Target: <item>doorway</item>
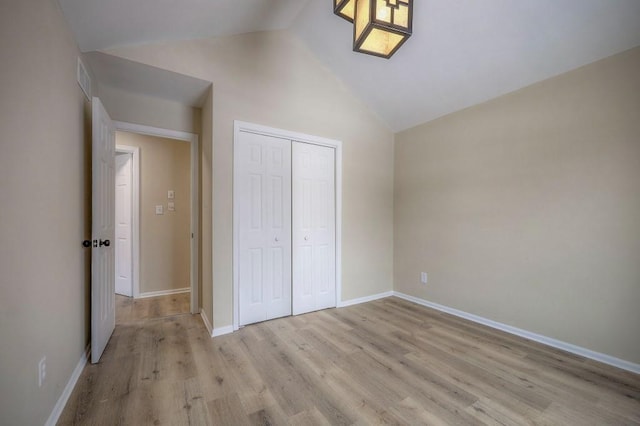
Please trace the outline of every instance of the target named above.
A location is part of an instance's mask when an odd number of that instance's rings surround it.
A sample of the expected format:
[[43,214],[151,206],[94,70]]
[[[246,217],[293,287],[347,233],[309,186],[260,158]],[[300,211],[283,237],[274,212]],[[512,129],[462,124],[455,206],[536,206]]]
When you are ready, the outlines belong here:
[[121,145],[116,145],[115,172],[115,259],[115,291],[117,295],[129,297],[138,296],[139,290],[138,276],[134,277],[134,272],[139,273],[138,261],[139,255],[139,148]]
[[118,289],[116,299],[117,312],[126,320],[132,312],[144,315],[141,319],[154,315],[160,316],[199,312],[198,277],[198,143],[197,136],[193,134],[115,121],[117,146],[116,167],[116,285]]

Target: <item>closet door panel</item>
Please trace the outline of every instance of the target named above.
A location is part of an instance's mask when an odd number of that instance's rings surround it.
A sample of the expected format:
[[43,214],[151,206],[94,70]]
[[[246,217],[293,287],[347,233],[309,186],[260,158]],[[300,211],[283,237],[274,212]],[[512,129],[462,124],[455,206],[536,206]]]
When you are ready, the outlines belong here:
[[293,213],[293,314],[299,314],[336,306],[335,269],[335,149],[327,147],[297,142],[293,141],[292,145]]
[[240,224],[239,246],[240,250],[239,264],[240,325],[266,320],[264,273],[266,256],[263,242],[265,229],[266,205],[264,195],[264,180],[266,173],[266,164],[265,159],[267,147],[258,141],[242,137],[235,148],[239,159],[238,166],[242,172],[238,181],[240,197],[238,220]]
[[267,161],[268,177],[267,221],[268,227],[266,234],[266,245],[268,249],[267,270],[267,319],[271,319],[291,315],[291,142],[287,140],[262,136],[269,140]]
[[239,236],[238,242],[239,264],[239,324],[244,325],[291,314],[291,168],[291,143],[287,140],[245,132],[241,132],[235,147],[237,173]]

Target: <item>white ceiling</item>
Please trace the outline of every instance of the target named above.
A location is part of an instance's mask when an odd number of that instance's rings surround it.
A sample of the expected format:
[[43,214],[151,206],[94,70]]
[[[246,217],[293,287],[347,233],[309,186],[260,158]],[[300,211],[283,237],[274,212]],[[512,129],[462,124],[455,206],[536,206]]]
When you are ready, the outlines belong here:
[[75,35],[80,49],[84,52],[107,49],[118,46],[176,40],[206,38],[250,32],[287,29],[308,0],[58,0],[63,12]]
[[332,0],[58,0],[83,52],[119,46],[169,40],[200,38],[276,29],[288,29],[302,39],[316,56],[343,81],[394,131],[399,131],[501,95],[633,47],[640,45],[640,0],[414,0],[413,35],[391,59],[387,60],[351,52],[352,25],[332,14]]

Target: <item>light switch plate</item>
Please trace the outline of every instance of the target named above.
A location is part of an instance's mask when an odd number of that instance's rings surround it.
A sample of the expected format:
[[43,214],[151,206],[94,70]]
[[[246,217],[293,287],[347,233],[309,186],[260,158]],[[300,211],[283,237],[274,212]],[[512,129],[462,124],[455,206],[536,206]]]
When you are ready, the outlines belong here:
[[155,211],[156,215],[162,215],[163,213],[163,205],[156,205],[155,207]]
[[168,190],[167,194],[167,198],[170,199],[174,199],[175,197],[175,191],[173,190]]
[[175,211],[175,203],[173,202],[168,202],[167,210],[170,211]]

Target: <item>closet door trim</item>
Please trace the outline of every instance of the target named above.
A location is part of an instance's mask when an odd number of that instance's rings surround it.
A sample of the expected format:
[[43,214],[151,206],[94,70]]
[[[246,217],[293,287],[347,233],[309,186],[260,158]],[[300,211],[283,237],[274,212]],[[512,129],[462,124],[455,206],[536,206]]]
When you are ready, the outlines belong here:
[[241,132],[253,133],[306,143],[330,147],[335,149],[335,197],[336,231],[335,240],[336,244],[335,251],[336,258],[335,262],[336,302],[339,307],[342,302],[341,260],[342,234],[342,142],[337,140],[279,129],[246,122],[234,120],[234,170],[233,201],[233,330],[239,330],[239,234],[240,230],[238,217],[239,209],[239,190],[235,183],[239,181],[237,175],[238,171],[235,145],[240,137]]

